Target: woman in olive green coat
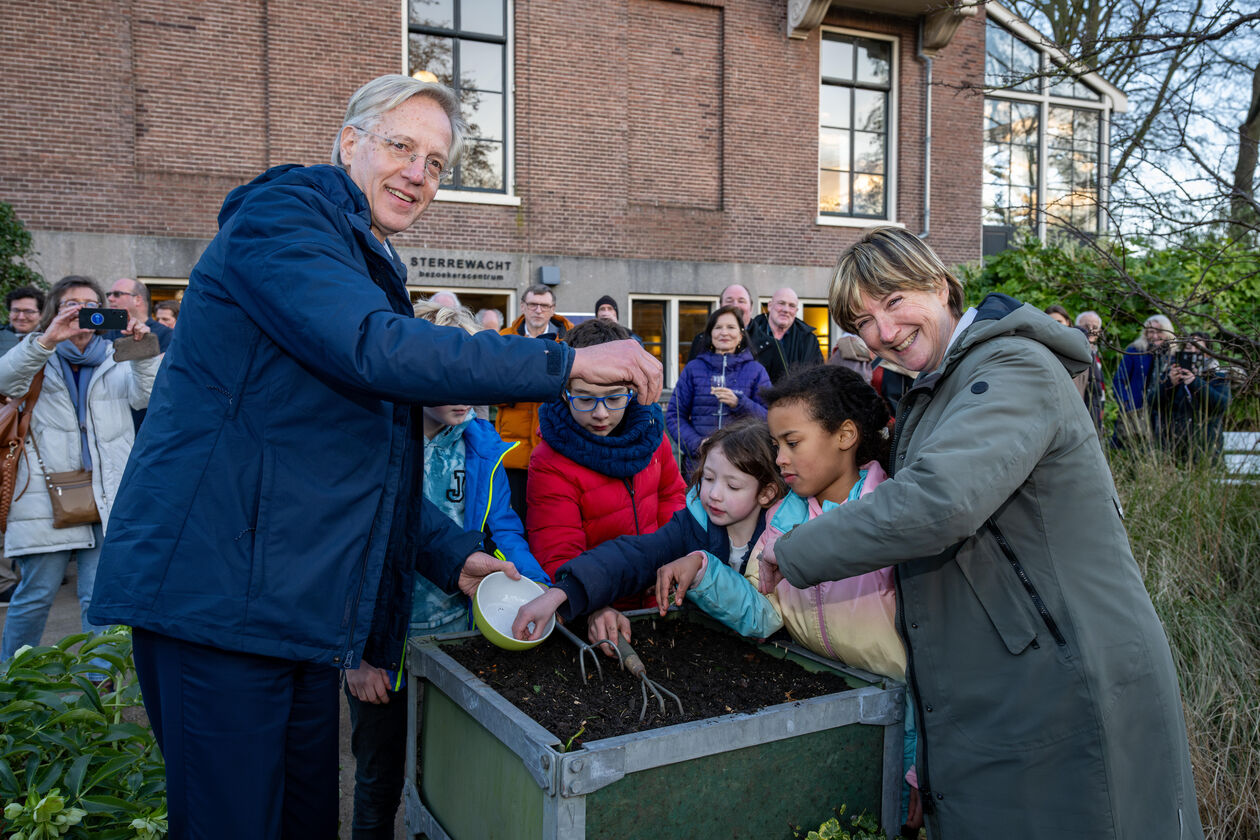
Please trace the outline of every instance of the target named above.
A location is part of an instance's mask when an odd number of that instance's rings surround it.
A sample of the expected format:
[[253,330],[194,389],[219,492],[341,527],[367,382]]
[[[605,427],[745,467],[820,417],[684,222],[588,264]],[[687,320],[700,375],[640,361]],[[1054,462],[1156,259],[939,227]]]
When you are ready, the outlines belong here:
[[1169,646],[1131,553],[1116,492],[1096,434],[1070,377],[1090,362],[1085,336],[1006,296],[991,295],[976,309],[962,311],[962,289],[931,250],[906,231],[880,227],[842,255],[831,289],[832,316],[882,357],[921,374],[900,405],[888,481],[868,495],[799,526],[779,541],[760,579],[772,587],[780,574],[801,588],[895,564],[899,627],[908,651],[908,677],[920,727],[917,769],[925,820],[933,840],[984,838],[1202,838],[1178,688]]

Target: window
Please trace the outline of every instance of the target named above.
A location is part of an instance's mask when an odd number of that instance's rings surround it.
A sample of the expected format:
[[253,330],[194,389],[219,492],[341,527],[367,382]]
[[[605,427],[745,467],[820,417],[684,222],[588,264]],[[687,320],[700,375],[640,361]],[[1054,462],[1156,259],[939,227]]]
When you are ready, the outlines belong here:
[[1106,136],[1112,102],[1092,85],[1103,84],[1097,77],[1078,77],[1056,60],[1050,49],[1031,45],[1037,34],[1008,12],[999,9],[989,16],[986,33],[985,155],[983,173],[984,253],[1002,251],[1021,230],[1040,236],[1071,230],[1087,235],[1097,235],[1103,228],[1102,208],[1105,201]]
[[630,327],[643,341],[644,347],[664,365],[666,387],[672,387],[686,363],[695,336],[703,330],[710,314],[717,304],[717,298],[686,298],[662,296],[630,296]]
[[888,219],[892,157],[890,146],[894,134],[891,129],[894,53],[894,42],[826,30],[822,33],[820,62],[819,151],[819,222],[831,217],[850,217],[862,219]]
[[458,164],[443,177],[442,189],[489,193],[506,193],[509,183],[508,140],[508,93],[509,89],[508,16],[507,0],[409,0],[407,56],[408,73],[415,78],[441,82],[451,87],[459,97],[469,133]]

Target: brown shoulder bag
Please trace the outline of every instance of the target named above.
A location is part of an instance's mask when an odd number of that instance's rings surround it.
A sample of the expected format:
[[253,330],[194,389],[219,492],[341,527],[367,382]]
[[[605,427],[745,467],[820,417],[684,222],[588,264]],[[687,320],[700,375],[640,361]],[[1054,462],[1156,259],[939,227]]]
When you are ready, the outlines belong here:
[[[34,406],[40,395],[44,378],[44,367],[31,380],[27,394],[23,397],[7,398],[0,405],[0,451],[3,455],[0,459],[0,532],[7,530],[7,520],[12,502],[26,490],[25,485],[20,491],[16,491],[16,483],[19,461],[24,452]],[[26,483],[29,485],[29,469]]]

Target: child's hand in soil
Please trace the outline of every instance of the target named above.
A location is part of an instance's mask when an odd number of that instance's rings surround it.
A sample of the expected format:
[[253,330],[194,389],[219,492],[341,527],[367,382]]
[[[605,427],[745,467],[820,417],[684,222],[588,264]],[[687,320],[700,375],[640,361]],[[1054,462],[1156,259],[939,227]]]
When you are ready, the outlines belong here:
[[631,636],[630,622],[622,613],[610,607],[605,607],[591,614],[588,620],[588,641],[593,645],[598,646],[603,653],[611,658],[616,658],[616,653],[607,645],[597,645],[601,641],[612,641],[615,645],[618,634],[623,636],[629,643]]
[[701,551],[695,551],[661,567],[657,572],[655,595],[660,615],[665,616],[671,602],[678,607],[682,605],[687,591],[694,586],[705,565],[705,554]]
[[[521,607],[512,625],[512,636],[521,640],[530,641],[540,638],[550,620],[557,610],[567,599],[567,595],[560,588],[550,588],[544,593]],[[528,625],[533,624],[533,629]]]
[[389,682],[387,672],[362,660],[360,667],[348,670],[346,674],[347,687],[352,695],[361,702],[377,704],[384,704],[389,702],[388,692]]

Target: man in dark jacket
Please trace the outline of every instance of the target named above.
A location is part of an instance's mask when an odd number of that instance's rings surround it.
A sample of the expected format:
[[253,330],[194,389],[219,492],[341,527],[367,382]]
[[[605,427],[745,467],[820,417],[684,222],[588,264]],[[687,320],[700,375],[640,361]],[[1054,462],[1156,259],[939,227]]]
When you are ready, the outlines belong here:
[[[124,309],[133,317],[145,323],[153,334],[158,339],[161,352],[166,353],[175,334],[171,328],[150,317],[151,295],[146,285],[139,281],[131,278],[118,278],[106,295],[110,307]],[[123,335],[120,331],[111,331],[105,334],[105,338],[112,341]]]
[[341,671],[366,660],[393,671],[400,667],[416,572],[448,591],[472,594],[485,573],[515,569],[480,552],[441,557],[422,551],[423,434],[418,405],[553,399],[572,375],[603,384],[631,382],[646,403],[659,398],[661,366],[631,340],[575,351],[560,344],[440,328],[413,316],[404,264],[386,238],[411,226],[428,207],[466,132],[455,95],[446,87],[395,74],[369,82],[352,97],[333,149],[333,166],[277,166],[229,195],[219,216],[220,230],[192,272],[181,310],[180,340],[168,354],[112,512],[89,613],[92,623],[132,625],[134,655],[147,710],[165,760],[170,838],[336,837],[338,684]]
[[772,297],[766,314],[762,314],[753,319],[747,330],[750,349],[756,360],[765,367],[772,383],[777,383],[788,371],[797,367],[823,363],[823,358],[814,329],[798,318],[799,298],[792,289],[785,287],[776,291]]

